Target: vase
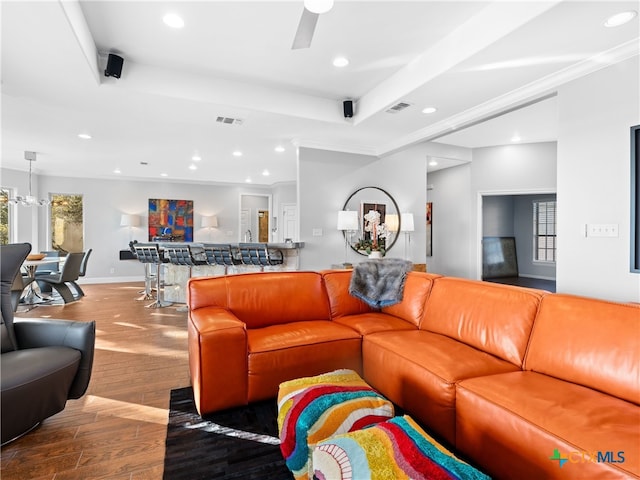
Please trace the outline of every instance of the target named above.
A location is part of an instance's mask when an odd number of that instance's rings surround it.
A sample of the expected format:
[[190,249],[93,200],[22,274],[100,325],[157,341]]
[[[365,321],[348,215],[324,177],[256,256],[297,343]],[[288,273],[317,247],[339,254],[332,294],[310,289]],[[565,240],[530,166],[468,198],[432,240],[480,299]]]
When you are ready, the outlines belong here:
[[369,259],[382,259],[383,257],[382,252],[380,251],[371,251],[368,256]]

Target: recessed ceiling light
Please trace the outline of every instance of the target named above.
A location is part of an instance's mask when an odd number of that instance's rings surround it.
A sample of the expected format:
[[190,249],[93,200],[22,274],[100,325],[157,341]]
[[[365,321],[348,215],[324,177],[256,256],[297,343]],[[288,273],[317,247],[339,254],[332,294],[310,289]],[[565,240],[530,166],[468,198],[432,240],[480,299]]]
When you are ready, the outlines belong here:
[[434,160],[433,160],[429,162],[429,166],[437,166],[438,164],[438,162]]
[[285,151],[285,148],[282,146],[276,146],[274,150],[279,153],[281,153]]
[[162,172],[164,173],[160,173],[160,176],[163,177],[167,177],[168,175],[169,174]]
[[263,169],[262,175],[265,176],[269,176],[270,174],[270,173],[266,168],[264,171]]
[[166,14],[163,18],[163,22],[168,26],[172,28],[180,28],[184,27],[184,22],[182,18],[176,14]]
[[519,135],[515,134],[511,139],[511,142],[519,142],[521,141],[521,137]]
[[237,150],[233,152],[233,156],[238,157],[242,156],[242,152]]
[[193,161],[201,161],[201,157],[197,155],[194,155],[192,158]]
[[435,113],[437,110],[437,108],[436,107],[428,106],[430,107],[425,107],[422,111],[422,113],[427,114]]
[[91,136],[91,135],[84,133],[80,133],[82,134],[78,134],[78,137],[85,140],[93,138]]
[[191,170],[197,170],[197,166],[195,164],[191,164],[188,168]]
[[349,60],[345,57],[336,57],[333,61],[333,65],[336,67],[344,67],[348,65],[349,64]]
[[252,181],[250,177],[247,177],[245,180],[246,183],[251,183]]
[[116,174],[120,174],[121,172],[122,171],[118,168],[117,168],[112,172]]
[[630,21],[637,16],[637,12],[632,10],[628,11],[625,11],[611,16],[605,21],[604,26],[607,27],[615,27],[620,26]]
[[320,14],[328,12],[333,6],[335,0],[304,0],[304,7],[308,10],[313,13]]

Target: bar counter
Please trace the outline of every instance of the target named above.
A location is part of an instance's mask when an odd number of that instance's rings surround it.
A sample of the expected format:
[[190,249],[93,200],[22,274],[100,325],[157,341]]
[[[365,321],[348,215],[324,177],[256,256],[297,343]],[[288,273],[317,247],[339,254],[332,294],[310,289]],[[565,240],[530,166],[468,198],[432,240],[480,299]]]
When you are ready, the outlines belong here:
[[[216,276],[225,276],[225,267],[218,265],[200,265],[191,267],[169,263],[164,263],[162,275],[164,282],[164,300],[175,303],[186,303],[186,285],[189,277]],[[304,242],[284,242],[282,243],[267,243],[267,248],[281,251],[283,255],[283,263],[279,265],[267,266],[263,267],[263,271],[293,271],[299,269],[299,252],[304,246]],[[258,272],[262,269],[257,266],[241,264],[227,267],[227,274]],[[180,245],[188,245],[192,247],[200,247],[214,242],[195,242],[191,243],[181,242],[155,242],[162,248]],[[237,243],[228,243],[233,249],[237,249],[240,245]]]

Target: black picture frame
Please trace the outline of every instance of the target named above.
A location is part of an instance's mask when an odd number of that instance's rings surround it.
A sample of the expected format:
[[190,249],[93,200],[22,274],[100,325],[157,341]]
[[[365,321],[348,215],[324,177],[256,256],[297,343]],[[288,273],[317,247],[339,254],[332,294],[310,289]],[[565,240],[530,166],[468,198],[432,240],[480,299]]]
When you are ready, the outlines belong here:
[[640,125],[635,125],[630,128],[631,188],[631,209],[631,221],[630,270],[634,273],[640,273]]

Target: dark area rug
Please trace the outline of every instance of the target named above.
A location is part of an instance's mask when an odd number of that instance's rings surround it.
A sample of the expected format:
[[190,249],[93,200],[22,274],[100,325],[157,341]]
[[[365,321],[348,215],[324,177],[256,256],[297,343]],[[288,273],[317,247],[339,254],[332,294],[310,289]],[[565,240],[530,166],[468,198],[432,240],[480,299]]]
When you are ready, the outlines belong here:
[[225,479],[272,480],[292,480],[293,476],[286,467],[279,446],[277,423],[277,407],[276,400],[255,403],[248,406],[235,408],[200,417],[195,409],[191,386],[171,391],[169,421],[167,433],[163,480]]

